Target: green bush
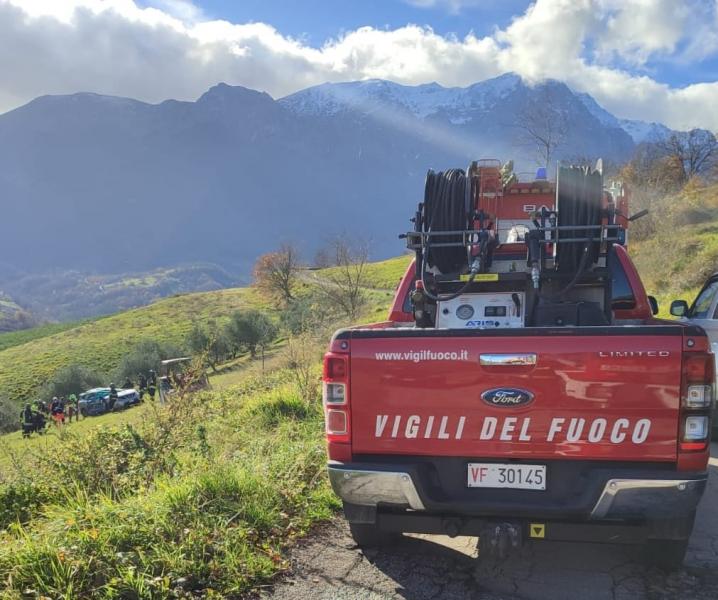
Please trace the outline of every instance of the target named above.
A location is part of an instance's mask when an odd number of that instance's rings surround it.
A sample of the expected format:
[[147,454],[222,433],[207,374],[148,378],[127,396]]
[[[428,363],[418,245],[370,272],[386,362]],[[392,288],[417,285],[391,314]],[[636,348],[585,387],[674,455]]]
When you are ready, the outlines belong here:
[[278,332],[276,327],[270,318],[260,311],[253,310],[234,313],[227,327],[227,335],[232,344],[241,351],[248,351],[254,358],[259,350],[263,353],[269,345],[276,339]]
[[116,373],[116,378],[118,381],[128,378],[133,381],[140,373],[145,374],[152,370],[159,373],[161,360],[180,357],[185,353],[180,347],[170,343],[161,343],[155,340],[145,339],[138,343],[127,352],[122,358]]
[[79,396],[79,394],[89,389],[106,385],[106,380],[104,376],[89,368],[81,365],[73,364],[59,370],[47,384],[42,389],[42,395],[46,398],[59,397],[63,396],[68,397],[72,394]]
[[21,481],[0,486],[0,530],[5,528],[14,523],[25,523],[35,516],[39,510],[50,498],[47,488],[35,482]]
[[0,397],[0,433],[5,433],[16,430],[20,425],[20,409],[8,401],[7,399]]

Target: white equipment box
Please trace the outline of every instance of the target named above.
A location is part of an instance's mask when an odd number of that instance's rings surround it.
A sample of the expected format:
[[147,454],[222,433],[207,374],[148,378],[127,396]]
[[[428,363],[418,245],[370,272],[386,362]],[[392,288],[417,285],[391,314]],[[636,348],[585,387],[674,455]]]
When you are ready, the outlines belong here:
[[524,292],[504,293],[489,293],[463,294],[454,299],[437,303],[436,327],[441,328],[476,328],[480,329],[509,328],[524,327],[525,297]]

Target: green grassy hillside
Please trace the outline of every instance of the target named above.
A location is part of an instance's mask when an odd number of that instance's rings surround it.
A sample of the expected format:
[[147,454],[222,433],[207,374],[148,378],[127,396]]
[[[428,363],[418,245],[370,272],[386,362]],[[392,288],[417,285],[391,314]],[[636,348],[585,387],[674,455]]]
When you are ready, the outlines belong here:
[[[140,340],[148,339],[181,345],[194,320],[205,321],[212,319],[224,320],[237,309],[260,306],[262,301],[252,288],[238,288],[214,292],[190,294],[166,299],[146,307],[132,310],[90,322],[50,335],[45,335],[29,341],[0,350],[0,397],[4,396],[14,403],[18,403],[30,397],[35,390],[54,375],[57,370],[74,363],[82,364],[104,373],[111,373],[117,366],[124,353]],[[31,338],[33,329],[23,334]]]
[[[367,287],[379,290],[394,291],[404,274],[413,257],[408,254],[382,261],[368,263],[365,268],[365,284]],[[338,269],[335,267],[316,271],[320,276],[326,277],[336,273]]]
[[[102,373],[111,374],[124,354],[138,341],[148,339],[180,346],[195,320],[204,323],[212,319],[222,322],[240,308],[258,308],[271,309],[272,305],[252,288],[234,288],[225,290],[183,295],[162,300],[148,306],[85,322],[51,325],[0,335],[0,398],[4,397],[17,404],[31,398],[33,393],[60,369],[72,363],[82,364]],[[381,320],[394,290],[411,258],[403,256],[367,265],[365,281],[368,304],[365,320]],[[324,277],[333,270],[311,272],[313,277]]]
[[11,347],[20,345],[38,339],[66,331],[80,326],[91,321],[91,319],[79,322],[75,322],[53,323],[16,331],[0,333],[0,352]]
[[662,316],[666,316],[670,301],[681,298],[691,302],[708,276],[718,270],[718,185],[704,186],[690,184],[682,192],[664,199],[652,207],[650,230],[643,239],[634,240],[629,237],[629,251],[638,269],[648,293],[658,298]]

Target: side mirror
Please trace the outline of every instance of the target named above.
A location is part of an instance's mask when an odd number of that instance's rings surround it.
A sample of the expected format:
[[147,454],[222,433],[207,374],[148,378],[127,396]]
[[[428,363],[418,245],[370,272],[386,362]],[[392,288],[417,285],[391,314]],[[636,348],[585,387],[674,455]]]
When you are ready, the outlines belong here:
[[677,317],[681,317],[685,316],[688,312],[689,308],[687,302],[684,300],[676,300],[671,303],[670,308],[670,314]]
[[659,311],[659,307],[657,299],[653,296],[648,296],[648,301],[653,315],[657,315]]

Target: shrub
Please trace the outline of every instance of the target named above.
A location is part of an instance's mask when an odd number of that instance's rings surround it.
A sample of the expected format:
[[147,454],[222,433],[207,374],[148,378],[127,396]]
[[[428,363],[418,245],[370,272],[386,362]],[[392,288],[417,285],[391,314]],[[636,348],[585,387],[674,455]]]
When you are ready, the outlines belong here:
[[243,312],[236,312],[227,327],[227,336],[238,349],[249,351],[253,358],[260,350],[263,358],[267,347],[276,339],[278,331],[273,322],[263,313],[255,310]]
[[67,397],[72,394],[78,395],[87,390],[95,387],[99,387],[105,384],[105,379],[102,375],[87,367],[74,364],[59,370],[43,389],[43,393],[46,397],[63,396]]
[[49,494],[47,490],[35,482],[21,481],[0,486],[0,529],[5,528],[14,523],[24,523],[30,520],[39,510],[41,506],[49,500]]
[[116,373],[116,379],[121,380],[127,378],[133,379],[140,373],[146,373],[152,370],[159,371],[161,361],[182,356],[184,353],[182,349],[171,344],[158,342],[153,340],[143,340],[138,343],[126,354],[122,358]]
[[7,399],[0,397],[0,432],[5,433],[13,431],[19,428],[20,424],[20,409],[16,406],[10,403]]

